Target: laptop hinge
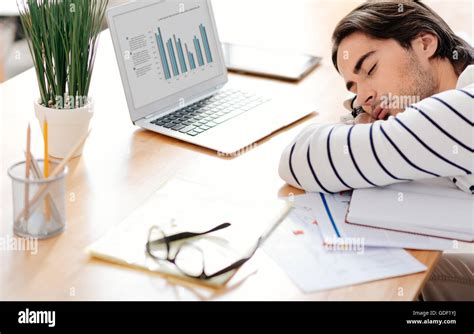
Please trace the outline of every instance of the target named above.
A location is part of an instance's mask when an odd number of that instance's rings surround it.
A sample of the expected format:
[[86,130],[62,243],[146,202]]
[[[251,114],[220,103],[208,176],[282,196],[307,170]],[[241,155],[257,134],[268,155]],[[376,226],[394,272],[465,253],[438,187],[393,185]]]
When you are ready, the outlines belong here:
[[[223,84],[221,85],[215,86],[213,90],[208,91],[208,93],[202,95],[198,98],[193,98],[186,101],[183,99],[178,100],[178,104],[168,108],[164,111],[174,112],[175,111],[186,107],[205,98],[209,97],[213,95],[225,85]],[[142,119],[147,120],[155,117],[163,113],[163,111],[159,111],[161,112],[156,112],[148,115],[142,118]],[[137,122],[139,121],[138,119]]]

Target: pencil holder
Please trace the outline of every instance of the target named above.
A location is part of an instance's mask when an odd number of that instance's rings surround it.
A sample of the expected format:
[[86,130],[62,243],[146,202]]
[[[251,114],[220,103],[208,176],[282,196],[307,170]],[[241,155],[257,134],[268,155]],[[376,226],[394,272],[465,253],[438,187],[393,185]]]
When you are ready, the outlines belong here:
[[[12,181],[13,211],[13,229],[15,234],[21,237],[44,239],[54,236],[60,233],[64,230],[66,223],[66,176],[68,171],[66,166],[56,177],[44,179],[42,176],[44,161],[40,160],[31,166],[28,179],[26,177],[26,162],[21,162],[16,164],[9,168],[8,173]],[[58,164],[50,160],[49,165],[53,170]]]

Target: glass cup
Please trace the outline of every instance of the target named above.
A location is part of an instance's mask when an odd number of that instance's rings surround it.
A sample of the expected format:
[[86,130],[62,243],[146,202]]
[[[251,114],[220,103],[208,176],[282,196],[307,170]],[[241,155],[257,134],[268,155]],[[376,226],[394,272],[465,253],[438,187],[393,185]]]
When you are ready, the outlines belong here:
[[[31,168],[29,178],[26,180],[26,162],[21,162],[16,164],[9,168],[8,174],[12,180],[13,212],[13,229],[15,234],[21,237],[43,239],[51,237],[60,233],[65,229],[66,223],[66,177],[68,170],[66,166],[57,176],[46,179],[42,178],[44,161],[39,159],[37,169]],[[51,171],[59,164],[50,160],[49,165]],[[39,171],[40,175],[34,173]]]

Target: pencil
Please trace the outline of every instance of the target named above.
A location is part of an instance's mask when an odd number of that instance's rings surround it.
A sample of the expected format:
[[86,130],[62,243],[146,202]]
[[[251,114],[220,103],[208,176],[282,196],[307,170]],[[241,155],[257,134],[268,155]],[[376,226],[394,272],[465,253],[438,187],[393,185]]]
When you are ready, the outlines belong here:
[[[44,179],[42,173],[41,169],[37,161],[32,153],[30,151],[30,156],[31,168],[33,175],[37,180],[41,180]],[[52,214],[56,221],[56,222],[60,222],[62,221],[60,212],[59,211],[54,202],[53,198],[52,198],[50,193],[48,193],[45,197],[46,199],[47,197],[52,210]],[[25,151],[25,155],[27,154]]]
[[[49,143],[48,122],[46,118],[45,116],[43,126],[44,148],[44,177],[46,180],[49,176]],[[45,204],[44,210],[46,220],[49,221],[50,217],[49,204],[48,198],[45,198],[44,204]]]
[[[66,156],[61,161],[55,168],[51,174],[51,177],[55,177],[63,170],[67,163],[71,160],[73,156],[84,143],[87,138],[92,130],[91,128],[76,144]],[[49,186],[51,186],[51,182],[50,184],[43,185],[35,194],[29,203],[30,207],[34,207],[46,196]],[[25,211],[24,209],[16,216],[14,221],[17,222],[25,215]]]
[[47,178],[48,178],[49,174],[49,169],[48,150],[48,123],[46,117],[44,120],[43,126],[44,146],[44,177]]
[[25,172],[25,186],[24,195],[25,205],[24,203],[25,209],[25,221],[28,221],[29,217],[29,183],[31,163],[31,129],[30,124],[28,124],[27,133],[26,153]]

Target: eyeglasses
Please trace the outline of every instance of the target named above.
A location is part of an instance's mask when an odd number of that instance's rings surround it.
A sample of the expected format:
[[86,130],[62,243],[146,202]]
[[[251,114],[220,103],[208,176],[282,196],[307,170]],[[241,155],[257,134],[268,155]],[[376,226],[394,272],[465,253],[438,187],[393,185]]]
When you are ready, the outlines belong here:
[[164,233],[160,227],[153,225],[150,229],[146,246],[147,254],[153,259],[157,261],[166,261],[173,264],[182,274],[188,277],[204,280],[208,280],[237,269],[249,260],[254,254],[260,245],[262,238],[259,238],[256,246],[248,256],[236,261],[222,269],[208,275],[206,271],[203,251],[198,247],[189,242],[182,243],[176,250],[173,255],[170,250],[173,242],[179,241],[208,234],[229,227],[231,223],[223,223],[207,231],[198,233],[192,232],[183,232],[168,236]]

